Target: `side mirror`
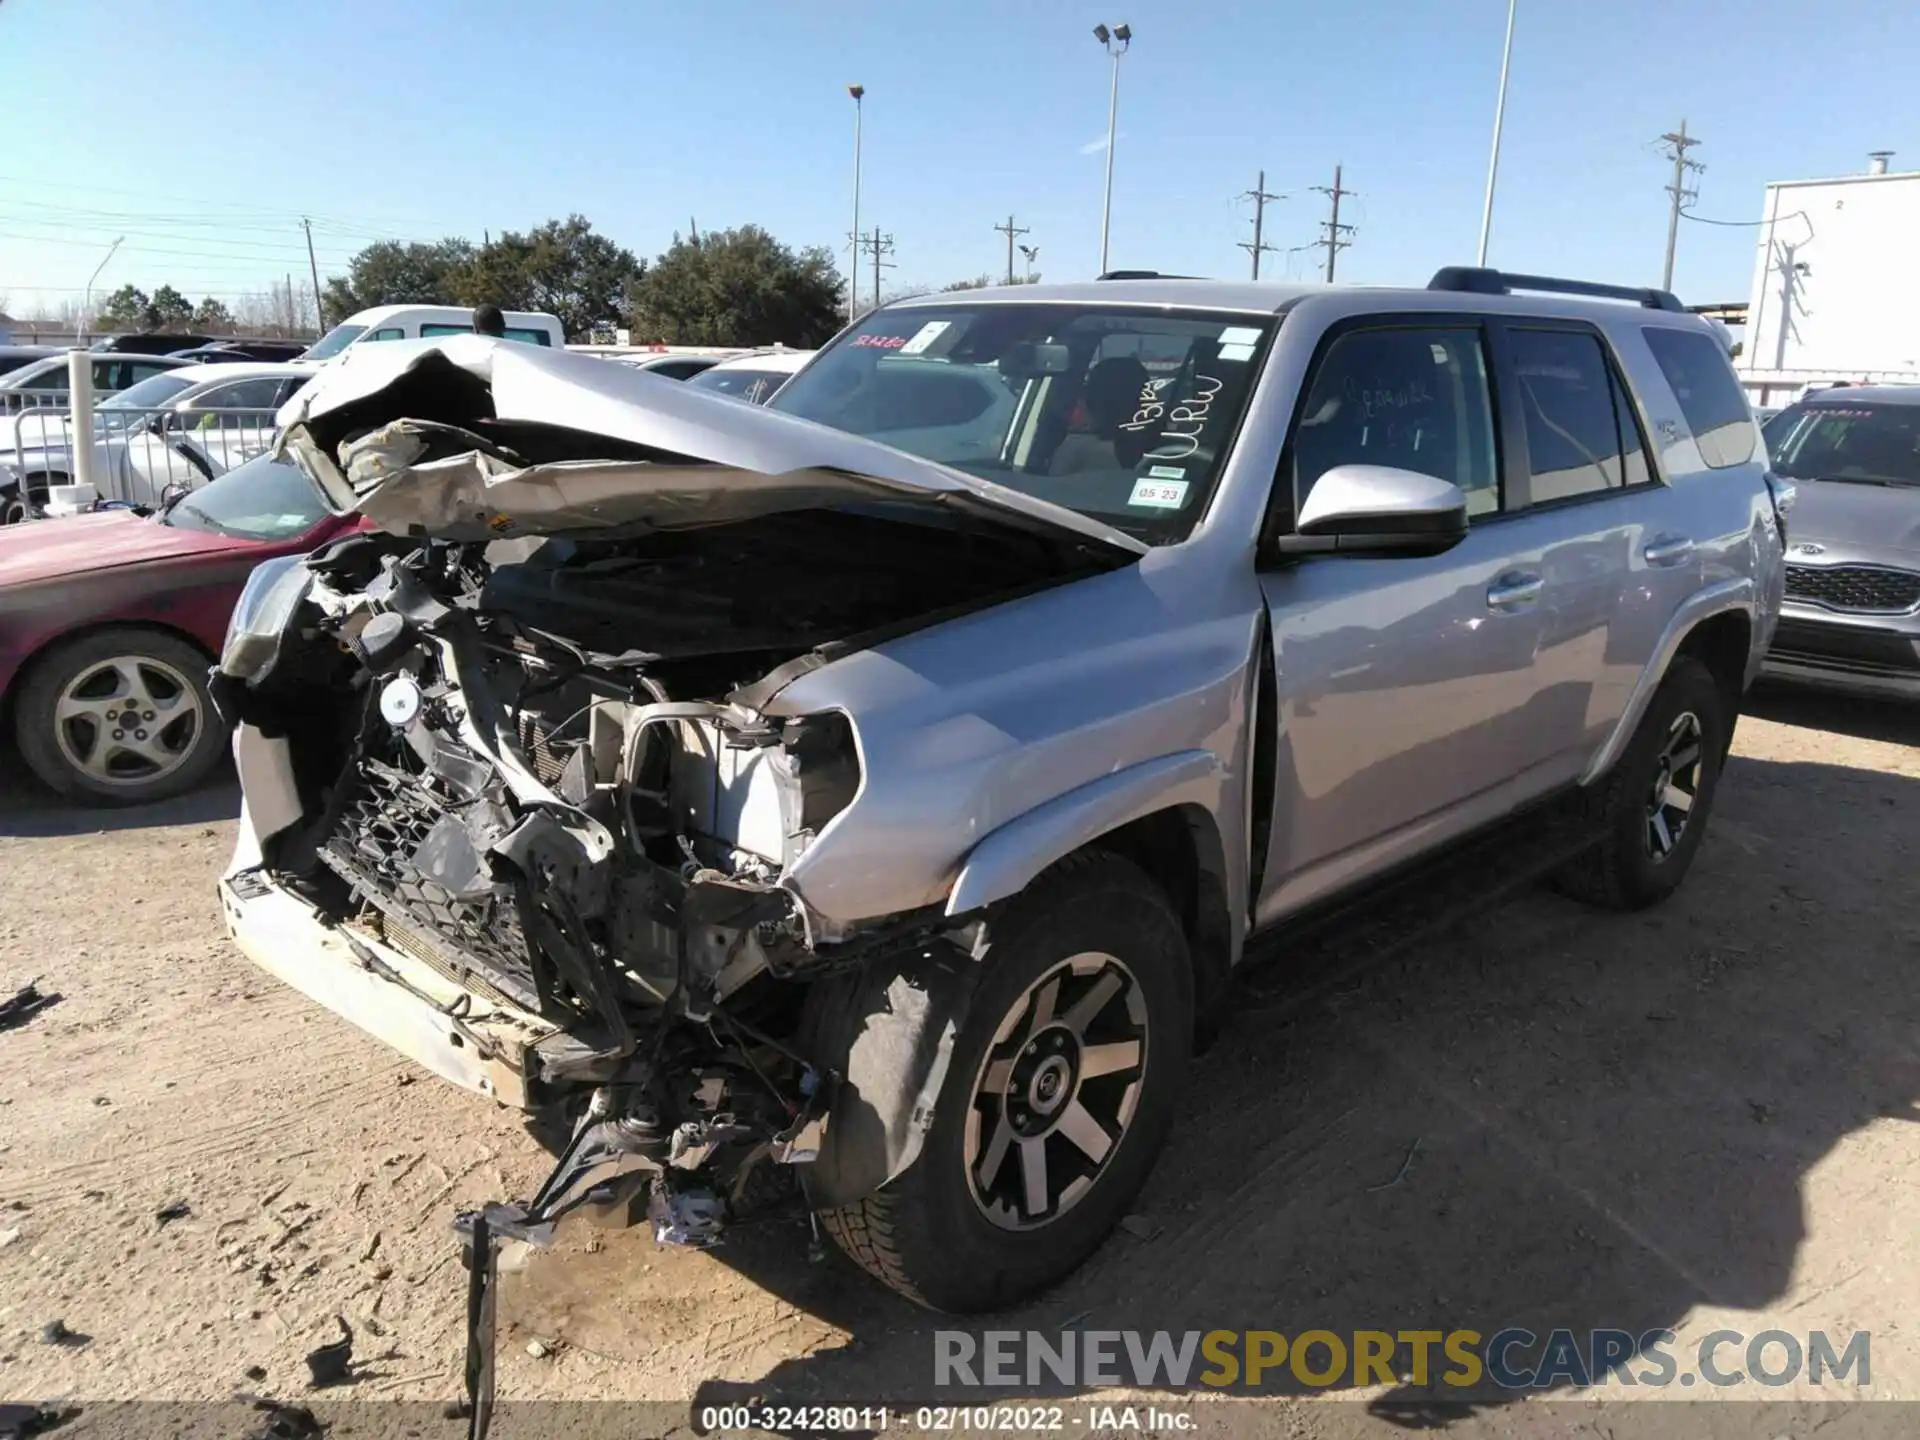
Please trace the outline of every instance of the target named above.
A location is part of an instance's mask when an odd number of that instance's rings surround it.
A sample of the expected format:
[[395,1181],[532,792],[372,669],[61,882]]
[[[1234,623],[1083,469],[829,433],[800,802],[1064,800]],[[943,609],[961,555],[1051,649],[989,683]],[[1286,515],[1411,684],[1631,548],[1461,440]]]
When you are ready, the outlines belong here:
[[1325,471],[1314,485],[1297,517],[1294,535],[1281,537],[1275,543],[1280,553],[1297,554],[1333,552],[1380,555],[1433,555],[1448,550],[1468,534],[1467,497],[1456,485],[1434,476],[1398,468],[1346,463]]
[[188,487],[176,481],[164,486],[160,500],[159,513],[164,516],[189,495]]

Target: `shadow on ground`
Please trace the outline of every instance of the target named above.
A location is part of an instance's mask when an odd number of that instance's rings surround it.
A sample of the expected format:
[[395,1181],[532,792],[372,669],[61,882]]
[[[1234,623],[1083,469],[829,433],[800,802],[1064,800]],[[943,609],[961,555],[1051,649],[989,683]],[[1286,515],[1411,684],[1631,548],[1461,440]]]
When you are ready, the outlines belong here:
[[[1194,1067],[1182,1122],[1125,1228],[1079,1273],[1041,1300],[1002,1316],[943,1321],[883,1291],[836,1256],[810,1265],[804,1217],[740,1227],[717,1257],[842,1339],[793,1356],[792,1335],[712,1334],[701,1401],[979,1403],[987,1395],[934,1385],[935,1330],[1109,1330],[1444,1331],[1672,1329],[1700,1305],[1762,1310],[1786,1294],[1806,1228],[1801,1181],[1844,1137],[1886,1117],[1920,1119],[1920,970],[1910,963],[1920,931],[1911,847],[1920,781],[1876,771],[1735,757],[1727,770],[1712,831],[1686,888],[1662,909],[1635,915],[1603,915],[1534,889],[1371,972],[1343,979],[1305,1005],[1289,1004],[1285,970],[1257,975],[1219,1042]],[[638,1234],[609,1242],[601,1254],[539,1256],[509,1292],[503,1313],[554,1314],[542,1294],[555,1285],[572,1292],[564,1310],[581,1346],[623,1356],[668,1325],[698,1325],[702,1296],[662,1297],[663,1253]],[[1374,1408],[1396,1425],[1445,1425],[1461,1392],[1408,1385]],[[1263,1393],[1302,1391],[1290,1373],[1274,1371]],[[1003,1396],[1046,1394],[1045,1385],[1023,1385]]]
[[52,837],[232,820],[240,813],[240,791],[230,766],[223,767],[210,782],[185,795],[148,805],[100,808],[75,805],[53,794],[28,772],[15,747],[9,742],[0,745],[0,838]]
[[1744,713],[1783,724],[1835,733],[1856,738],[1908,745],[1920,745],[1920,702],[1857,697],[1767,681],[1748,694]]

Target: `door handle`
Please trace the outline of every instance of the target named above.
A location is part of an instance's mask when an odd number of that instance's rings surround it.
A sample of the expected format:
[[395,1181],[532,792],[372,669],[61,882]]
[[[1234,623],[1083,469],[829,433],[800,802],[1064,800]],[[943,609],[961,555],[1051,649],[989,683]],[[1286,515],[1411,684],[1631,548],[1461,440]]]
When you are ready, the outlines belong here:
[[1510,610],[1532,602],[1538,598],[1543,588],[1543,580],[1539,575],[1527,572],[1510,571],[1499,576],[1486,592],[1486,601],[1489,608],[1497,610]]
[[1691,558],[1695,548],[1692,540],[1684,536],[1662,535],[1649,542],[1643,550],[1643,558],[1648,565],[1665,567],[1680,564]]

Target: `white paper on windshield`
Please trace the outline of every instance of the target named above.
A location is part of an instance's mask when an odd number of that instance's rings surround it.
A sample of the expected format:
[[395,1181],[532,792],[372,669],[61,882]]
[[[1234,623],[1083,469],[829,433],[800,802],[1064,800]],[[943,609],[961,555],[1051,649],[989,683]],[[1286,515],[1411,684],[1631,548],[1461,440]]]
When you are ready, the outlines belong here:
[[900,348],[899,353],[905,355],[919,354],[928,349],[950,326],[951,322],[940,320],[928,322]]
[[1251,344],[1233,344],[1220,346],[1217,358],[1221,361],[1239,362],[1250,359],[1254,352],[1255,346]]
[[1257,327],[1227,327],[1220,332],[1219,342],[1222,346],[1239,345],[1253,346],[1258,342],[1261,332]]
[[1183,505],[1189,484],[1184,480],[1172,481],[1143,479],[1136,482],[1128,502],[1131,506],[1176,509]]

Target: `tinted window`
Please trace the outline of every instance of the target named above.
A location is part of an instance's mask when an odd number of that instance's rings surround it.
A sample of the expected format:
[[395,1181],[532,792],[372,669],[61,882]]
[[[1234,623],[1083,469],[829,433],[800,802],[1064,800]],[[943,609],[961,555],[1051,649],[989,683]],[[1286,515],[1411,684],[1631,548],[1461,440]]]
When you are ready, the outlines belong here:
[[1036,301],[976,304],[958,301],[875,311],[780,387],[769,407],[864,436],[1099,519],[1153,544],[1184,539],[1203,511],[1232,441],[1274,317]]
[[363,334],[366,326],[344,323],[336,326],[304,354],[306,358],[316,360],[331,358],[349,346]]
[[[788,373],[761,369],[724,367],[706,369],[685,381],[690,387],[715,391],[757,404],[765,404],[790,377]],[[975,414],[985,409],[991,398],[974,391],[974,397],[982,400]],[[648,373],[672,375],[661,367],[650,367]]]
[[1647,343],[1674,394],[1706,465],[1719,469],[1748,462],[1754,454],[1754,419],[1746,398],[1719,343],[1709,336],[1695,332],[1648,326],[1644,332]]
[[[197,396],[182,413],[177,423],[183,429],[225,428],[229,429],[270,427],[282,381],[277,377],[261,377],[215,387]],[[247,413],[197,414],[202,411],[241,412]]]
[[1513,330],[1510,335],[1514,368],[1529,449],[1532,504],[1547,503],[1642,483],[1650,479],[1636,421],[1597,336],[1583,331]]
[[405,338],[404,328],[396,327],[381,327],[365,337],[367,341],[374,342],[399,340]]
[[6,374],[34,362],[41,357],[30,355],[0,355],[0,374]]
[[[517,342],[546,346],[550,346],[550,338],[546,331],[509,326],[504,329],[503,338]],[[421,337],[436,337],[449,335],[474,333],[471,324],[462,325],[438,323],[423,323],[420,328]]]
[[1850,481],[1871,484],[1920,485],[1920,404],[1804,403],[1789,408],[1768,425],[1768,441],[1774,471],[1791,479]]
[[1386,465],[1451,481],[1467,495],[1470,516],[1498,511],[1501,501],[1485,355],[1479,332],[1471,329],[1408,328],[1352,331],[1339,337],[1328,347],[1315,370],[1283,463],[1297,501],[1303,501],[1322,473],[1341,464]]
[[164,373],[171,367],[156,365],[136,361],[127,363],[124,369],[125,378],[122,382],[124,386],[129,387],[153,376]]

